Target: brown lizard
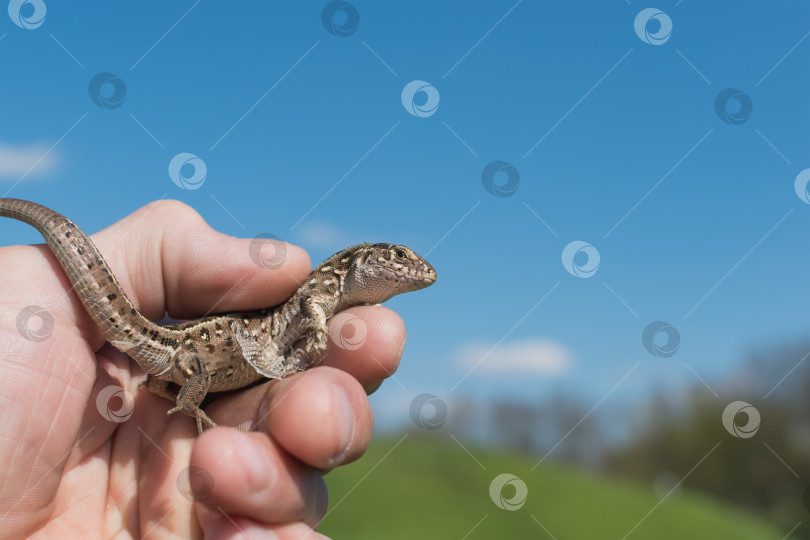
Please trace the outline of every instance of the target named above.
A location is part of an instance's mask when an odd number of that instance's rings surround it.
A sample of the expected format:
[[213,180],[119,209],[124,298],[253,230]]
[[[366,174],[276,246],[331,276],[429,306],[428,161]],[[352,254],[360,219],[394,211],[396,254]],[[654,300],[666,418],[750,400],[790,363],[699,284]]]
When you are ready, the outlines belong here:
[[[69,219],[39,204],[19,199],[0,198],[0,215],[27,222],[40,232],[66,273],[80,301],[111,344],[131,357],[148,374],[145,387],[177,404],[167,414],[181,412],[196,418],[198,430],[202,434],[204,424],[211,427],[217,426],[200,407],[207,393],[243,388],[264,377],[278,379],[317,365],[322,359],[328,340],[328,320],[341,310],[357,305],[379,304],[398,294],[424,288],[435,282],[437,275],[432,266],[408,247],[384,243],[356,245],[340,251],[317,266],[290,299],[278,306],[251,311],[226,313],[177,324],[159,324],[145,318],[129,300],[90,238]],[[171,390],[171,383],[181,386],[178,393]]]

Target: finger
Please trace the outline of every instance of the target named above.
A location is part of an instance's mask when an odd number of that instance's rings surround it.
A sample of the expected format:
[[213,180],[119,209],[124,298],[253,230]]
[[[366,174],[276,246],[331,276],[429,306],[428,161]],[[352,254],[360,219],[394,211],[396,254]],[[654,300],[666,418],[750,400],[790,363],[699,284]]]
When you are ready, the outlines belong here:
[[245,516],[265,523],[301,521],[315,527],[324,514],[327,506],[327,493],[325,484],[320,473],[296,460],[262,433],[245,433],[232,428],[223,427],[206,431],[195,442],[189,465],[205,472],[199,476],[208,480],[197,485],[192,484],[192,489],[198,501],[212,511],[223,511],[228,514]]
[[269,434],[275,442],[298,460],[319,469],[328,469],[357,459],[365,452],[372,434],[373,416],[369,402],[361,385],[349,374],[330,367],[316,367],[309,371],[292,376],[286,379],[257,387],[215,401],[207,410],[215,421],[245,429],[258,429]]
[[384,379],[389,377],[396,371],[404,349],[406,334],[403,320],[396,312],[381,306],[359,306],[340,312],[329,321],[329,332],[330,336],[323,364],[338,368],[351,374],[368,390],[375,390]]
[[304,250],[292,245],[275,241],[239,239],[214,231],[193,208],[177,201],[157,201],[142,208],[110,227],[93,236],[95,242],[123,287],[147,317],[158,320],[167,312],[177,318],[195,317],[205,313],[273,306],[287,299],[299,286],[311,269],[309,257]]
[[258,540],[264,538],[276,540],[329,540],[325,536],[314,531],[309,525],[299,522],[280,524],[265,524],[240,516],[234,516],[220,515],[207,524],[203,528],[206,538],[215,538],[224,540],[249,538]]
[[356,460],[365,452],[371,437],[373,426],[373,416],[369,402],[362,387],[353,377],[337,369],[322,367],[281,381],[271,388],[266,425],[272,437],[284,448],[298,459],[319,469],[327,469]]

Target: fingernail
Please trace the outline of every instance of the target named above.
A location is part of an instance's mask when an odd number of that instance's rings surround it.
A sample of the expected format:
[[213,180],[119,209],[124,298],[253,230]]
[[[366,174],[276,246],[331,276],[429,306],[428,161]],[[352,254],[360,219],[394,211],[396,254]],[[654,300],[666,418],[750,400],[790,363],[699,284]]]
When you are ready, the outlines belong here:
[[278,475],[277,469],[264,448],[249,436],[239,444],[236,445],[236,452],[242,462],[243,467],[248,471],[249,475],[250,488],[256,491],[266,489],[274,484]]
[[352,407],[348,397],[342,389],[336,386],[332,386],[332,404],[338,415],[339,443],[341,450],[329,460],[332,465],[340,463],[350,448],[354,438],[355,432],[355,421]]
[[398,348],[397,359],[398,363],[404,352],[406,341],[405,337],[403,336],[400,342]]

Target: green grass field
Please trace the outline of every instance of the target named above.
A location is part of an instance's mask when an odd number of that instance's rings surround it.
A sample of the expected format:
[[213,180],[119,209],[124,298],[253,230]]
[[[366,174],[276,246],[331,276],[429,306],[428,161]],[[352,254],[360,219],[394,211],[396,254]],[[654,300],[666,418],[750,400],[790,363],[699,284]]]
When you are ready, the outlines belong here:
[[[405,436],[375,439],[366,455],[358,462],[331,472],[326,477],[330,493],[330,507],[320,531],[334,539],[542,539],[575,540],[611,539],[692,540],[702,539],[757,540],[780,539],[786,534],[747,513],[697,493],[677,491],[664,501],[649,488],[589,474],[548,461],[531,473],[535,461],[524,457],[470,448],[474,458],[448,437],[426,439],[414,433]],[[525,505],[514,511],[499,509],[490,497],[490,482],[500,473],[511,473],[523,480],[529,489]],[[508,499],[514,496],[515,488],[508,486],[502,492]]]

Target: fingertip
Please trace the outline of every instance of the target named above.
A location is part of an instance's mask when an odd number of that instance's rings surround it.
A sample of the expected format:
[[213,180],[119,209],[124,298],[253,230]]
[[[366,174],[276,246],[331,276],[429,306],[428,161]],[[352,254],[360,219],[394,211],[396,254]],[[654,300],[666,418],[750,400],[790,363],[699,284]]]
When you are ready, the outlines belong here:
[[383,306],[358,306],[338,313],[328,322],[330,339],[325,364],[348,372],[365,386],[390,377],[397,369],[404,349],[406,334],[403,320],[397,313]]
[[396,312],[385,307],[385,312],[380,312],[375,330],[379,337],[379,342],[383,343],[382,352],[397,361],[393,367],[392,373],[396,369],[404,351],[407,335],[404,322],[400,315]]
[[[274,452],[265,436],[257,433],[245,433],[229,427],[220,427],[207,430],[199,436],[193,447],[190,464],[206,472],[211,480],[205,485],[191,485],[191,489],[202,503],[211,497],[222,497],[234,491],[243,492],[254,492],[261,491],[277,482],[279,477],[279,467],[272,459]],[[227,473],[223,475],[223,469],[227,469]]]
[[385,379],[376,379],[378,380],[371,381],[367,383],[363,384],[363,388],[367,395],[370,395],[377,391],[382,385]]
[[354,461],[364,453],[369,443],[373,426],[373,414],[364,390],[354,377],[338,369],[322,366],[281,381],[274,388],[267,415],[267,426],[274,439],[296,458],[314,467],[326,469]]
[[190,487],[197,501],[210,509],[237,515],[242,515],[265,522],[303,521],[315,525],[322,518],[328,496],[323,479],[319,472],[302,464],[290,456],[263,433],[245,433],[233,428],[218,427],[206,431],[195,442],[190,461],[190,468],[198,476],[197,485],[190,481]]

